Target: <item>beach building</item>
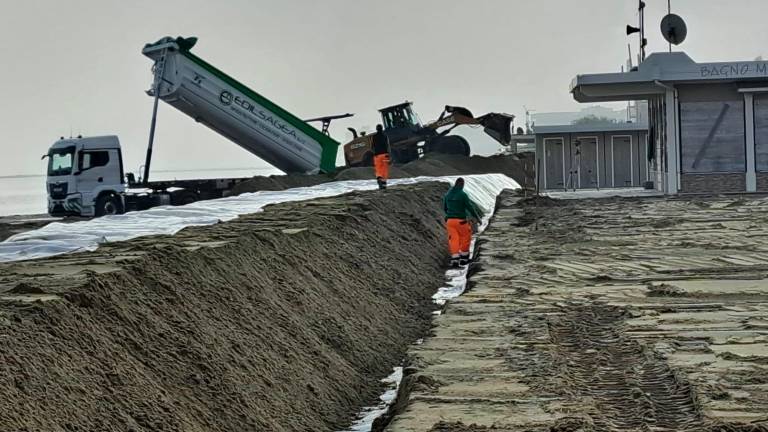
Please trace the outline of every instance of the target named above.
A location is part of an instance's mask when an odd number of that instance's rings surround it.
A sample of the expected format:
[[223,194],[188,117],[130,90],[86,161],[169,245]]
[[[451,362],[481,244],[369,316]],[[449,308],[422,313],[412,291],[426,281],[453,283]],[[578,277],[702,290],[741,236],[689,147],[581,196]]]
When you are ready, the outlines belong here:
[[643,187],[650,179],[649,173],[653,168],[649,165],[653,159],[652,149],[648,145],[648,125],[636,123],[610,123],[605,124],[534,126],[537,163],[537,175],[539,187],[544,190],[558,190]]
[[[657,190],[668,194],[689,193],[768,192],[768,61],[697,63],[683,52],[652,54],[637,68],[627,72],[577,75],[571,83],[571,93],[577,102],[597,102],[639,100],[648,102],[647,146],[648,152],[647,176]],[[547,185],[559,182],[559,164],[568,165],[567,153],[568,141],[564,138],[562,153],[556,141],[550,141],[550,155],[543,158],[541,165],[551,170],[546,176]],[[638,159],[632,152],[621,149],[613,154],[614,167],[618,158],[630,157],[631,162],[620,162],[623,168],[616,168],[610,177],[616,187],[615,177],[619,173],[619,187],[626,177],[623,171]],[[642,133],[637,131],[638,140],[642,140]],[[587,174],[580,172],[580,181]],[[562,172],[570,174],[567,167]],[[631,171],[633,184],[635,175]]]

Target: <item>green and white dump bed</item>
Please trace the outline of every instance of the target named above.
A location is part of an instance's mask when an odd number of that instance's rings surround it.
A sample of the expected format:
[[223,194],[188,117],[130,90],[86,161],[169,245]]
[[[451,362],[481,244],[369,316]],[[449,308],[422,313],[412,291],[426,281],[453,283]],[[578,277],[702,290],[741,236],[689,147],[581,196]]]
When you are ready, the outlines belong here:
[[156,81],[150,95],[158,88],[159,98],[224,136],[260,158],[286,173],[307,173],[330,172],[334,170],[339,143],[192,53],[190,49],[197,42],[195,38],[173,38],[167,37],[144,47],[143,54],[155,61]]

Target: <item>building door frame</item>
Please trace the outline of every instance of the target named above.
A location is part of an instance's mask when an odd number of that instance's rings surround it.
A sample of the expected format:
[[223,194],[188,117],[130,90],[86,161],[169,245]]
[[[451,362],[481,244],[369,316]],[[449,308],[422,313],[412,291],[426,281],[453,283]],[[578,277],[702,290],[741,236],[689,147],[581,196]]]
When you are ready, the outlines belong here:
[[633,180],[634,178],[633,147],[633,136],[630,134],[624,134],[620,135],[611,135],[611,156],[612,176],[612,180],[611,182],[612,188],[616,188],[615,181],[615,174],[616,170],[615,159],[615,142],[616,138],[629,138],[630,164],[630,179]]
[[745,174],[746,192],[757,192],[757,186],[756,145],[755,126],[755,111],[754,94],[768,93],[768,87],[762,87],[758,88],[742,88],[737,91],[744,94],[745,112],[745,127],[746,149],[746,170]]
[[565,137],[549,137],[547,138],[543,138],[543,146],[545,163],[544,164],[544,172],[545,190],[551,190],[549,183],[548,185],[547,166],[547,142],[550,141],[552,142],[559,141],[561,145],[561,149],[562,155],[561,154],[562,164],[562,172],[563,186],[565,189],[566,183],[566,177],[565,172],[566,168],[565,159]]
[[[587,135],[583,136],[577,135],[574,141],[580,141],[584,139],[595,139],[595,164],[597,176],[596,181],[596,187],[599,191],[600,185],[600,170],[599,157],[600,153],[599,149],[600,145],[599,137],[596,135]],[[582,188],[581,181],[581,150],[579,150],[578,161],[578,186],[580,190]]]

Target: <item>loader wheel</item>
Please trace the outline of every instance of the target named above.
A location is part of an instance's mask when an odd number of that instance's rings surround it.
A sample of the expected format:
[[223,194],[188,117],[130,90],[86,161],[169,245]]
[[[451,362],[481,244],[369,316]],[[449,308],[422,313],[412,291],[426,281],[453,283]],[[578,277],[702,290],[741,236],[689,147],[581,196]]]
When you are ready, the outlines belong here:
[[365,154],[362,160],[361,166],[368,167],[372,166],[374,165],[373,160],[374,159],[373,155],[374,154],[369,152]]
[[106,194],[99,197],[96,202],[95,213],[97,217],[108,215],[122,214],[124,212],[122,203],[120,199],[116,195],[112,194]]
[[179,206],[193,203],[199,200],[198,196],[195,192],[189,191],[181,191],[171,196],[172,201],[172,205]]
[[419,158],[418,150],[414,147],[413,149],[406,149],[394,151],[392,153],[392,159],[394,163],[400,164],[404,164],[410,162]]
[[456,135],[450,135],[431,140],[428,145],[428,152],[433,152],[451,154],[457,154],[466,156],[470,156],[470,147],[467,141],[463,137]]

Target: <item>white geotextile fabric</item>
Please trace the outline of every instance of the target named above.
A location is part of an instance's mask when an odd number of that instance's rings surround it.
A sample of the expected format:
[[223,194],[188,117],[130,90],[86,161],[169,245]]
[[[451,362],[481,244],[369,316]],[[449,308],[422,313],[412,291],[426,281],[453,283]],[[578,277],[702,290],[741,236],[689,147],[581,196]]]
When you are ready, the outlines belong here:
[[[71,223],[52,223],[40,229],[14,235],[0,244],[0,262],[16,261],[39,258],[77,251],[95,250],[101,243],[127,240],[137,237],[164,234],[171,235],[188,226],[209,225],[234,219],[241,215],[259,212],[267,205],[285,202],[306,200],[339,195],[354,191],[377,189],[376,180],[357,180],[326,183],[311,187],[297,188],[280,191],[262,191],[224,198],[197,202],[183,206],[162,206],[143,211],[131,212],[121,215],[107,216],[86,221]],[[465,189],[472,199],[488,213],[493,209],[497,195],[504,189],[520,188],[516,182],[503,174],[463,175],[466,180]],[[410,184],[428,181],[453,182],[458,176],[422,177],[391,180],[390,185]]]
[[[504,189],[520,188],[518,184],[505,176],[500,176],[515,185],[498,188],[494,180],[487,182],[483,179],[475,182],[477,176],[464,176],[467,181],[465,188],[475,202],[483,208],[484,215],[477,232],[473,237],[470,249],[474,255],[476,239],[488,226],[493,215],[497,196]],[[402,379],[402,367],[397,365],[391,375],[381,380],[387,387],[386,391],[380,396],[378,405],[364,408],[359,414],[352,426],[341,432],[370,432],[376,419],[387,413],[394,402]],[[432,298],[436,304],[441,305],[452,299],[465,293],[469,266],[463,266],[458,268],[451,268],[446,271],[446,285],[438,289]],[[454,182],[456,177],[448,177],[440,179],[450,179]],[[442,311],[438,310],[433,313],[440,316]],[[416,344],[422,343],[421,338]]]

